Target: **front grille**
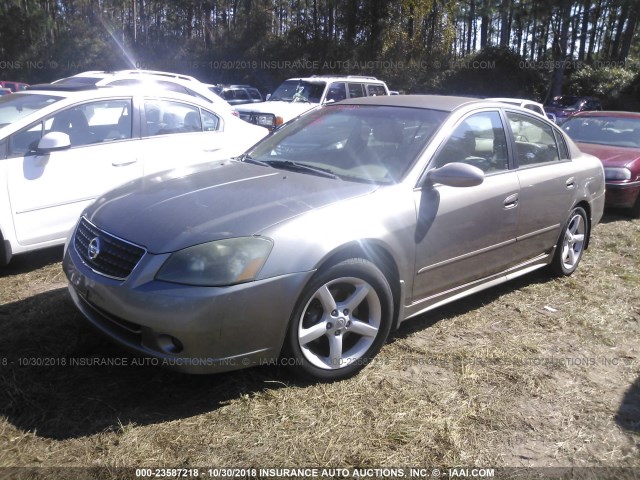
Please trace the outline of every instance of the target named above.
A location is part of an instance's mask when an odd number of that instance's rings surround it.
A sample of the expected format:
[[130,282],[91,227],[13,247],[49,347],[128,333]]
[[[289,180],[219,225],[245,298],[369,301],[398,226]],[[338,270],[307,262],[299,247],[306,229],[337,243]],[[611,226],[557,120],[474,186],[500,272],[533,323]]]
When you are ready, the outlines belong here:
[[101,230],[89,222],[86,218],[82,217],[76,229],[73,241],[76,252],[87,266],[97,273],[112,278],[120,280],[126,279],[145,253],[145,249],[114,236]]

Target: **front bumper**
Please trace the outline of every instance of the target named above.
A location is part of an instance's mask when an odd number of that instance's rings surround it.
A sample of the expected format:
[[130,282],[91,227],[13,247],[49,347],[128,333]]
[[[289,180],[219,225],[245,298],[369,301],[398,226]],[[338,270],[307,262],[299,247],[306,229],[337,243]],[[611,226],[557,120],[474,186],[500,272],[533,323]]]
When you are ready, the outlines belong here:
[[155,358],[154,364],[187,373],[212,373],[239,369],[276,360],[280,353],[292,311],[303,287],[314,272],[303,272],[227,287],[194,287],[170,284],[154,280],[155,273],[166,257],[146,254],[126,281],[111,280],[94,272],[85,266],[73,247],[69,246],[64,254],[63,267],[69,281],[69,291],[73,302],[91,324],[116,342],[137,354]]
[[607,207],[625,208],[629,208],[633,207],[640,193],[640,181],[635,181],[626,183],[618,182],[606,182],[606,198],[605,202]]

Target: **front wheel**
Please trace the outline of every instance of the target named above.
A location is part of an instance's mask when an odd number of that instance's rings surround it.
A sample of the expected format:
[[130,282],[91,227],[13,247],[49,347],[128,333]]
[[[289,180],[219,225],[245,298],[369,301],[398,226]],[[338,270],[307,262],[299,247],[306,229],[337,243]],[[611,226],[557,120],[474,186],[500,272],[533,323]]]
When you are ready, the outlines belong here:
[[299,373],[321,380],[339,380],[352,376],[365,366],[378,352],[387,338],[391,325],[393,310],[392,293],[385,276],[373,263],[365,259],[353,258],[339,263],[319,272],[304,290],[295,307],[289,328],[285,352],[292,354]]
[[576,207],[571,212],[558,242],[555,254],[551,264],[551,268],[554,274],[561,276],[567,276],[572,274],[576,269],[583,255],[588,236],[588,220],[587,215],[584,209],[580,207]]

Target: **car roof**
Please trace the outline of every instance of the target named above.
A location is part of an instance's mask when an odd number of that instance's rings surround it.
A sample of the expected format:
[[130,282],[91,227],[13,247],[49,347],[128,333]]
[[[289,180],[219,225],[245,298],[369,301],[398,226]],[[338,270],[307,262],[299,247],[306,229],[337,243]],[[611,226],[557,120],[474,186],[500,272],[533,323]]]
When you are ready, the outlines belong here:
[[[476,103],[482,103],[482,101],[474,98],[466,97],[435,95],[400,95],[396,96],[384,95],[378,96],[361,97],[342,101],[335,105],[369,105],[386,106],[409,107],[417,108],[432,109],[451,112],[462,105]],[[496,103],[494,102],[486,101],[485,103]]]
[[215,105],[193,96],[157,87],[150,87],[149,85],[115,86],[109,86],[50,84],[40,84],[31,86],[26,90],[17,93],[34,95],[41,94],[53,95],[65,98],[82,100],[96,98],[94,99],[106,98],[116,96],[139,96],[171,98],[191,103],[195,103],[207,109],[215,109]]
[[528,103],[529,104],[534,104],[539,106],[543,106],[542,104],[533,100],[527,99],[507,97],[489,97],[485,99],[487,100],[496,101],[505,103],[520,104]]
[[308,77],[297,77],[289,78],[285,81],[311,81],[309,82],[318,81],[341,81],[364,82],[372,83],[385,84],[385,82],[381,80],[371,76],[349,75],[342,75],[344,76],[336,75],[315,75]]
[[576,113],[571,117],[608,117],[625,118],[640,119],[640,113],[636,112],[622,111],[601,111],[597,110],[595,111],[584,111]]
[[145,75],[163,78],[181,79],[187,81],[199,81],[191,76],[170,72],[146,70],[129,69],[131,70],[98,71],[88,71],[82,72],[67,78],[74,78],[81,77],[103,79],[122,76],[130,76]]

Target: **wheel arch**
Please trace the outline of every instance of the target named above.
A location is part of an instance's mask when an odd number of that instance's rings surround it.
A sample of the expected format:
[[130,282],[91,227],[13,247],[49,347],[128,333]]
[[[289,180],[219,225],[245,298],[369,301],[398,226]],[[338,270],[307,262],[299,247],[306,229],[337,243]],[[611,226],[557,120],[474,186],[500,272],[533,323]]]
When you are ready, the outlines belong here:
[[388,248],[382,242],[372,239],[362,239],[364,240],[353,241],[338,247],[322,259],[317,266],[315,270],[320,271],[349,258],[362,258],[367,260],[374,264],[382,272],[386,279],[392,292],[393,300],[393,306],[392,329],[398,324],[398,319],[401,309],[403,292],[398,265],[396,260]]
[[591,236],[592,222],[592,210],[590,204],[585,200],[580,200],[572,209],[572,210],[577,207],[580,207],[584,209],[587,216],[587,237],[584,248],[588,249],[590,241]]
[[12,251],[11,246],[8,240],[5,240],[2,232],[0,229],[0,267],[5,266],[8,264],[12,256]]

